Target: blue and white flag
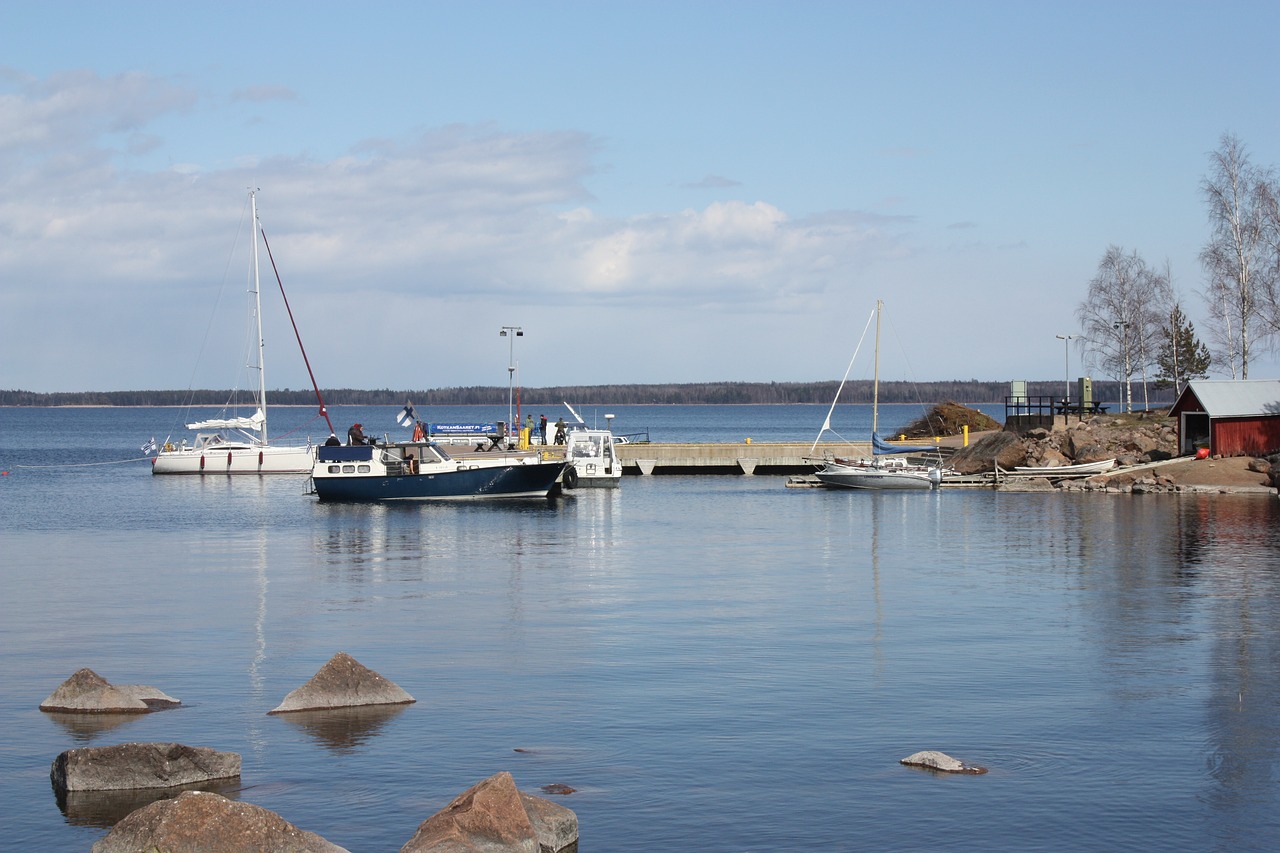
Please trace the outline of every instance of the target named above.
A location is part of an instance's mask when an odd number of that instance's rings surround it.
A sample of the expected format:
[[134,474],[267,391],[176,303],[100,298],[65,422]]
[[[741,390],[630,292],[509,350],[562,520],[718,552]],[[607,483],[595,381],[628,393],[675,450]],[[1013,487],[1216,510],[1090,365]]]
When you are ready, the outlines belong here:
[[411,403],[407,403],[398,416],[397,421],[402,427],[410,427],[416,420],[416,413]]
[[141,447],[141,452],[148,454],[155,453],[158,449],[155,438],[151,437],[148,442]]

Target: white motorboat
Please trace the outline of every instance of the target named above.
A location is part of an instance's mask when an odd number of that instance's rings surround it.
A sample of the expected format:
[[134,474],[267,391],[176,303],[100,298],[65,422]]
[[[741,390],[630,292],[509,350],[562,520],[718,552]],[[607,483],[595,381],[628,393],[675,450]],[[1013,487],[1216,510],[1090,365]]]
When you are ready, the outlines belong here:
[[[314,448],[309,439],[304,443],[283,444],[268,442],[267,416],[258,247],[260,233],[265,246],[266,238],[258,220],[255,191],[249,192],[253,232],[249,286],[250,306],[256,320],[257,340],[257,364],[249,367],[257,373],[254,414],[247,416],[225,416],[186,424],[187,429],[197,431],[192,441],[166,439],[162,446],[155,447],[156,455],[152,460],[152,474],[310,474],[314,464]],[[325,417],[331,435],[334,431],[313,376],[312,381],[319,404],[319,416]]]
[[[589,428],[580,415],[566,401],[566,405],[576,422],[566,430],[565,457],[568,466],[562,479],[565,488],[616,487],[620,485],[622,474],[622,464],[616,453],[616,439],[610,429]],[[605,415],[610,424],[614,415]]]

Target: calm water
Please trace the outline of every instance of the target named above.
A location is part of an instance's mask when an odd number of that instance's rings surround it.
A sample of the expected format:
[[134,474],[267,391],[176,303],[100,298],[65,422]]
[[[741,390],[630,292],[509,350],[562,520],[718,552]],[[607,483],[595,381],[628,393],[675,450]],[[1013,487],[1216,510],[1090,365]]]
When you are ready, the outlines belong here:
[[[175,422],[173,410],[5,410],[0,418],[0,647],[0,798],[6,842],[20,849],[84,851],[135,803],[86,798],[59,805],[48,783],[49,764],[61,750],[83,745],[168,739],[242,753],[242,787],[225,793],[270,809],[352,851],[397,851],[422,821],[475,781],[507,769],[527,792],[557,782],[578,790],[560,801],[578,814],[584,851],[1272,849],[1280,826],[1280,501],[1263,497],[843,493],[785,489],[780,477],[628,477],[617,492],[582,493],[553,505],[322,506],[302,494],[304,479],[151,478],[144,463],[115,464]],[[612,407],[619,433],[639,425],[666,439],[812,438],[826,407]],[[268,717],[266,713],[340,649],[398,683],[419,700],[409,707],[358,716]],[[82,665],[117,683],[149,683],[183,700],[181,709],[122,720],[63,719],[37,711],[40,701]],[[991,768],[983,777],[945,777],[899,766],[898,759],[927,747]],[[393,430],[392,409],[340,411],[335,426],[355,420]],[[302,424],[310,414],[287,409],[279,419]]]

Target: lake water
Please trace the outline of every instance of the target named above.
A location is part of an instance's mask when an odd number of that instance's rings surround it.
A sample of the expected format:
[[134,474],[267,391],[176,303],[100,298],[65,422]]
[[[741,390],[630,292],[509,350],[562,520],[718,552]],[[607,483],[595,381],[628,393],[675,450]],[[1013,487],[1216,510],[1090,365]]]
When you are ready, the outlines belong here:
[[[305,478],[151,477],[136,448],[151,435],[163,439],[178,416],[173,409],[0,409],[0,761],[4,843],[16,849],[86,851],[133,802],[90,797],[59,804],[48,782],[49,763],[69,747],[168,740],[241,753],[244,775],[226,794],[264,807],[353,851],[397,851],[420,823],[477,780],[508,769],[524,791],[568,784],[576,793],[553,799],[577,812],[585,851],[1122,850],[1273,850],[1280,821],[1280,504],[1264,496],[1016,494],[961,490],[903,494],[786,490],[783,477],[627,477],[618,491],[581,492],[553,504],[321,505],[303,493]],[[648,427],[655,440],[811,440],[826,407],[611,407],[618,433]],[[374,714],[267,717],[269,709],[341,650],[413,693],[418,703]],[[117,684],[149,684],[183,700],[182,708],[130,718],[88,719],[41,714],[36,707],[66,676],[86,665]],[[943,776],[899,765],[900,757],[934,748],[991,771],[983,776]],[[394,434],[393,407],[337,412],[339,432],[354,420]],[[304,425],[310,413],[283,409],[277,423]],[[866,413],[851,406],[847,421],[862,430]]]

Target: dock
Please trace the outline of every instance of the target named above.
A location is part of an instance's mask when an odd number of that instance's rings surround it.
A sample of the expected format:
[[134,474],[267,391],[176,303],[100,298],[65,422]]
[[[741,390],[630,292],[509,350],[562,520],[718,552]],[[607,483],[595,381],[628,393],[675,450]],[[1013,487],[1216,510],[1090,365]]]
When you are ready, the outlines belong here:
[[821,442],[815,448],[811,442],[790,443],[746,442],[739,444],[683,443],[617,444],[618,455],[623,464],[624,475],[702,474],[751,475],[793,475],[811,473],[815,470],[815,460],[827,456],[871,456],[871,442]]

